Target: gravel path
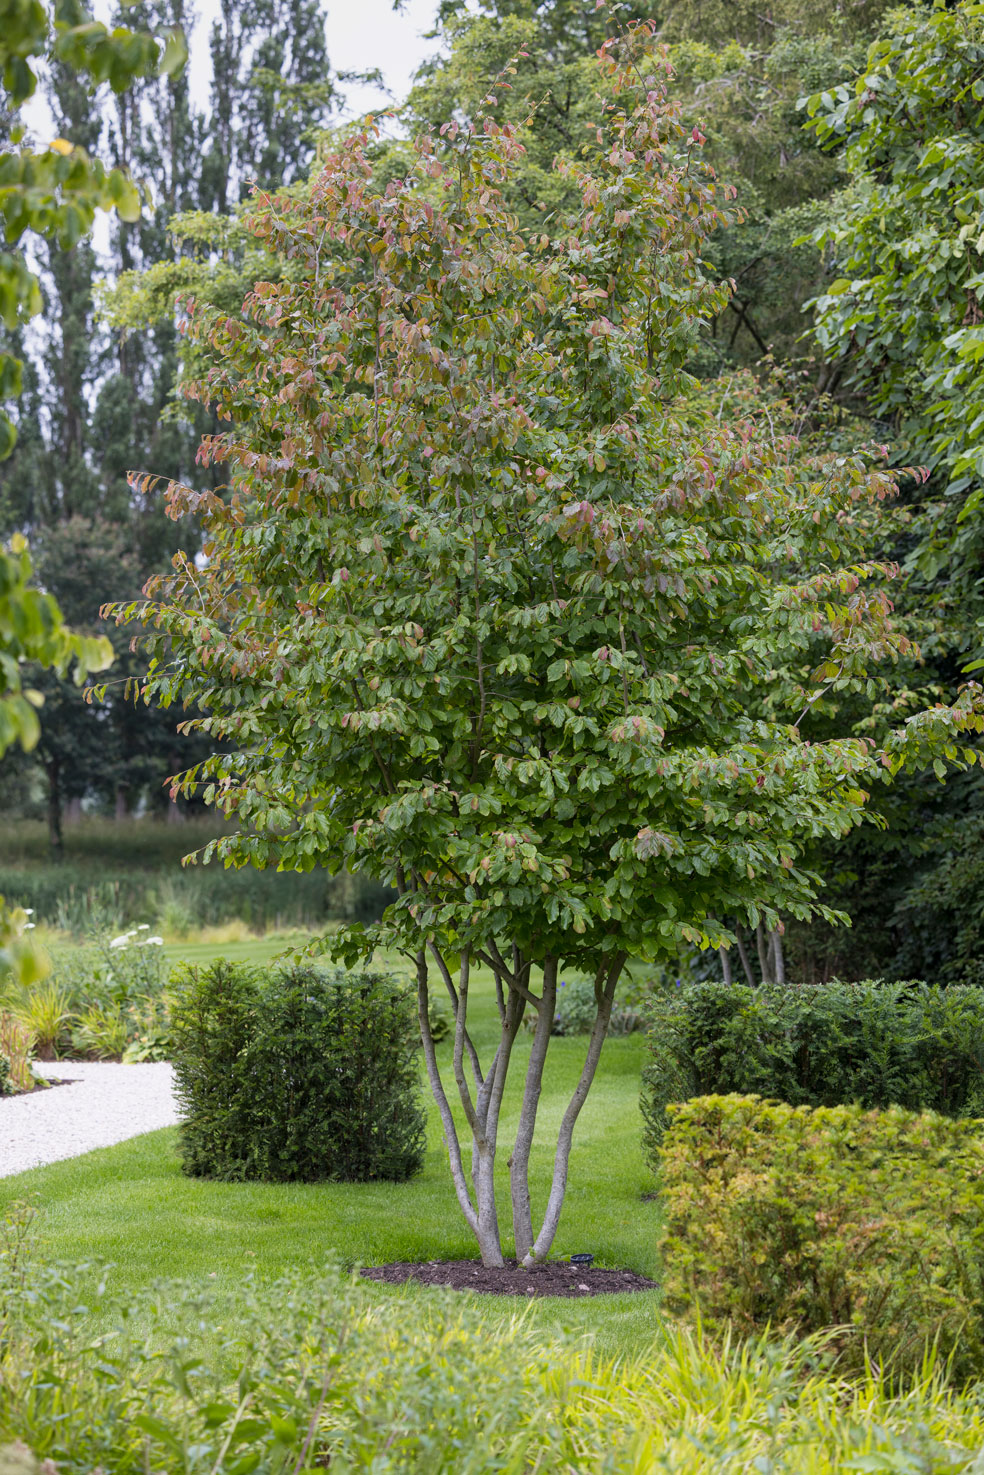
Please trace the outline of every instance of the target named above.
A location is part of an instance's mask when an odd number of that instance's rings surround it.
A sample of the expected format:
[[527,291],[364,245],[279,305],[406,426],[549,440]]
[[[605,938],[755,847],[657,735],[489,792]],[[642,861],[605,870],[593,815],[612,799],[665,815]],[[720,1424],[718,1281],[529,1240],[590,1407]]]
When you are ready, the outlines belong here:
[[37,1064],[36,1071],[51,1080],[66,1080],[72,1083],[0,1100],[0,1179],[34,1167],[80,1155],[175,1123],[179,1119],[172,1088],[173,1070],[167,1063],[121,1064],[61,1062]]

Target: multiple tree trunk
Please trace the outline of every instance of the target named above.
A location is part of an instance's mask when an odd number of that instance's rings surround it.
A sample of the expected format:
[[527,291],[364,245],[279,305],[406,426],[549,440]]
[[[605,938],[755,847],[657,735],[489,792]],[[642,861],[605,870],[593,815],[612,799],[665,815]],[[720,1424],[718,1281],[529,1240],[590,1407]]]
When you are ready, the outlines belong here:
[[[557,1231],[565,1195],[574,1128],[593,1081],[605,1040],[617,985],[626,963],[626,954],[614,954],[597,969],[594,981],[596,1011],[580,1075],[563,1116],[556,1141],[552,1178],[545,1211],[538,1227],[533,1222],[529,1169],[545,1068],[556,1014],[560,958],[549,956],[542,961],[540,991],[533,990],[531,961],[514,948],[509,964],[495,944],[452,961],[434,942],[417,954],[418,1011],[428,1078],[440,1114],[455,1190],[463,1215],[479,1245],[483,1265],[499,1267],[505,1264],[495,1191],[495,1172],[503,1102],[515,1041],[529,1010],[532,1014],[532,1041],[526,1068],[518,1122],[508,1163],[513,1238],[517,1260],[527,1268],[548,1257]],[[468,1007],[474,965],[489,966],[494,976],[500,1031],[492,1061],[483,1066],[468,1028]],[[457,1113],[440,1075],[429,1012],[432,970],[437,973],[449,997],[454,1018],[453,1075],[457,1097]],[[748,984],[786,982],[781,931],[767,932],[760,922],[754,936],[760,975],[755,974],[740,924],[735,926],[738,959]],[[725,982],[733,981],[731,953],[720,949]],[[470,1162],[462,1145],[465,1131],[470,1139]]]
[[[428,1077],[440,1113],[455,1189],[462,1212],[478,1243],[484,1265],[498,1267],[504,1264],[494,1180],[501,1111],[513,1046],[527,1010],[534,1010],[535,1018],[517,1129],[509,1164],[512,1225],[517,1259],[527,1268],[547,1257],[554,1241],[565,1195],[574,1127],[592,1084],[607,1032],[615,991],[627,958],[616,953],[599,967],[594,978],[596,1013],[580,1076],[564,1113],[558,1133],[550,1192],[540,1228],[534,1226],[529,1181],[529,1165],[546,1060],[555,1017],[560,960],[554,956],[543,959],[541,992],[535,993],[531,983],[532,964],[514,948],[510,965],[493,943],[487,953],[461,954],[456,983],[449,962],[435,944],[417,954],[418,1009]],[[454,1019],[453,1072],[461,1115],[471,1139],[471,1162],[467,1168],[455,1115],[440,1075],[429,1017],[430,963],[434,964],[450,998]],[[491,967],[495,981],[500,1027],[498,1044],[487,1069],[483,1068],[467,1027],[467,1015],[472,969],[476,962]]]

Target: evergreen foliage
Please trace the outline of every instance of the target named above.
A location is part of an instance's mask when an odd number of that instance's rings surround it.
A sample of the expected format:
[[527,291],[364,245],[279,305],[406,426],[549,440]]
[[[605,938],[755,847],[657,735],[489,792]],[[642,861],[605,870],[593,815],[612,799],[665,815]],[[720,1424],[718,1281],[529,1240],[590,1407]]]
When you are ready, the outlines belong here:
[[699,1096],[733,1093],[762,1095],[794,1105],[814,1107],[858,1103],[867,1110],[895,1105],[912,1110],[930,1110],[954,1117],[984,1116],[984,988],[871,981],[797,986],[696,983],[657,991],[649,1008],[648,1062],[644,1070],[642,1105],[647,1155],[655,1168],[671,1103]]
[[424,1148],[424,1117],[417,1100],[417,1054],[419,1047],[414,1003],[404,987],[381,973],[327,974],[302,964],[267,975],[249,966],[218,962],[205,969],[187,969],[175,979],[172,1006],[173,1055],[177,1091],[183,1113],[180,1141],[184,1170],[191,1175],[233,1180],[257,1179],[282,1182],[405,1180],[421,1168]]

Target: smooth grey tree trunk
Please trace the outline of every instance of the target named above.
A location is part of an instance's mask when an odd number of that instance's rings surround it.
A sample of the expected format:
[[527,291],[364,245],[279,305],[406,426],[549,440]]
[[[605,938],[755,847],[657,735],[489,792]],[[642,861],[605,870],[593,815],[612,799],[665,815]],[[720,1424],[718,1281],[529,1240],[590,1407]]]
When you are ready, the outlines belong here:
[[771,960],[773,977],[776,983],[785,985],[786,979],[784,953],[781,933],[777,928],[771,935]]
[[543,1222],[532,1249],[523,1257],[522,1264],[528,1268],[548,1255],[557,1230],[566,1190],[569,1163],[574,1127],[592,1084],[606,1035],[616,987],[626,960],[626,954],[618,954],[611,964],[606,977],[600,974],[595,983],[598,1010],[590,1037],[584,1065],[578,1082],[561,1122],[556,1149],[552,1182]]
[[460,1206],[467,1222],[481,1245],[478,1217],[470,1196],[461,1156],[460,1146],[449,1102],[441,1080],[429,1017],[429,996],[426,954],[422,949],[417,956],[418,1019],[420,1026],[425,1062],[432,1093],[438,1106],[448,1152],[452,1178]]
[[[511,1207],[517,1258],[527,1266],[547,1257],[555,1236],[564,1199],[574,1127],[593,1080],[608,1026],[615,991],[626,957],[621,953],[599,970],[594,981],[597,1011],[581,1074],[563,1118],[558,1136],[551,1188],[543,1223],[535,1236],[529,1183],[529,1165],[546,1060],[556,1008],[559,959],[548,957],[543,964],[543,986],[539,996],[530,987],[530,963],[514,948],[511,969],[493,943],[487,952],[462,953],[457,986],[438,947],[430,943],[417,954],[418,1015],[429,1082],[440,1113],[454,1186],[462,1212],[478,1243],[484,1265],[500,1268],[504,1263],[495,1193],[495,1170],[499,1121],[513,1045],[528,1006],[536,1011],[536,1024],[527,1069],[514,1149],[509,1161]],[[461,1108],[472,1139],[471,1174],[466,1171],[454,1113],[442,1080],[429,1020],[428,950],[433,956],[450,997],[455,1021],[452,1066]],[[488,1071],[484,1072],[466,1025],[473,960],[491,967],[496,978],[500,1038]]]
[[542,1088],[543,1073],[556,1011],[558,959],[548,958],[544,965],[544,983],[537,1010],[537,1018],[527,1071],[515,1145],[509,1162],[514,1236],[517,1260],[523,1261],[532,1248],[534,1240],[529,1182],[529,1162],[534,1137],[537,1111]]

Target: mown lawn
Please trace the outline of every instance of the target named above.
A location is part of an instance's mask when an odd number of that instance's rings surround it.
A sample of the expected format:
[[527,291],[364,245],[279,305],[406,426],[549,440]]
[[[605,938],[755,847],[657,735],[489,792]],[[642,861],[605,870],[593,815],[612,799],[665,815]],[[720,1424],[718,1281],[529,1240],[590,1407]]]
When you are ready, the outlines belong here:
[[[436,1109],[430,1108],[425,1169],[409,1184],[241,1185],[188,1179],[179,1170],[176,1129],[144,1135],[118,1146],[0,1181],[0,1207],[28,1196],[39,1205],[45,1257],[68,1261],[99,1259],[115,1263],[114,1281],[136,1288],[162,1276],[188,1278],[232,1291],[251,1271],[267,1280],[290,1266],[317,1266],[332,1257],[347,1265],[472,1256],[477,1252],[461,1218],[450,1180]],[[643,1048],[640,1036],[607,1041],[595,1086],[579,1119],[571,1163],[570,1184],[554,1255],[591,1250],[600,1263],[657,1275],[658,1206],[642,1198],[652,1184],[641,1158],[638,1098]],[[638,1352],[658,1334],[657,1294],[537,1301],[527,1313],[546,1326],[596,1333],[598,1349],[613,1354]],[[532,1167],[535,1204],[545,1203],[552,1163],[552,1141],[582,1063],[585,1039],[552,1040]],[[519,1038],[501,1134],[501,1221],[509,1225],[506,1163],[530,1038]],[[174,945],[170,955],[201,963],[217,952],[262,963],[282,947],[284,941],[271,938],[217,947],[213,944]],[[473,994],[475,1042],[487,1052],[496,1028],[491,981],[484,978]],[[373,1294],[414,1300],[443,1294],[419,1288],[374,1288]],[[491,1315],[514,1314],[517,1305],[511,1299],[481,1298]],[[450,1044],[441,1046],[444,1066],[450,1066]]]

